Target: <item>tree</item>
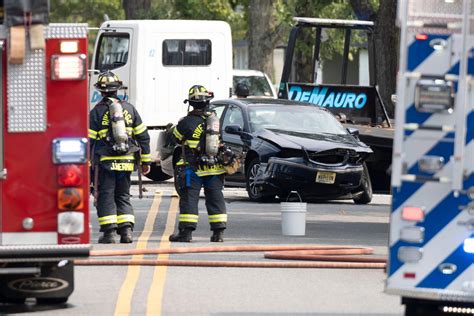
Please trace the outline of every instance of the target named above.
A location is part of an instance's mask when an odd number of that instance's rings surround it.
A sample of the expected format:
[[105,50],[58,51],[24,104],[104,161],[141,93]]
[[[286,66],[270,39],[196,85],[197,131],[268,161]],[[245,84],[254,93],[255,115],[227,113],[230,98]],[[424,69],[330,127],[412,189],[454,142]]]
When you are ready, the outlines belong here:
[[272,36],[272,29],[274,28],[274,24],[272,0],[250,0],[248,8],[248,30],[249,58],[249,68],[263,71],[273,77],[273,56],[274,42]]
[[379,86],[379,91],[387,109],[389,116],[393,118],[394,108],[391,101],[391,95],[395,93],[396,89],[396,75],[398,67],[398,31],[395,25],[396,20],[397,2],[392,0],[380,0],[380,5],[376,12],[372,3],[368,0],[350,0],[351,6],[359,19],[372,20],[375,22],[374,38],[374,44],[376,48],[376,75]]
[[123,8],[125,12],[125,19],[129,20],[138,19],[142,16],[144,12],[148,12],[150,10],[151,6],[151,0],[123,0]]

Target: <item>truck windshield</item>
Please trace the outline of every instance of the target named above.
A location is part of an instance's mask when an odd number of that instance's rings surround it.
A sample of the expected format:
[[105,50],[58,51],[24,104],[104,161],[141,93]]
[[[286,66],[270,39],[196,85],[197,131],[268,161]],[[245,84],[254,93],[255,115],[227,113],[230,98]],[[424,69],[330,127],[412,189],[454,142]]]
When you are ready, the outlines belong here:
[[102,72],[102,71],[111,70],[123,66],[127,63],[129,52],[129,34],[103,33],[100,38],[96,60],[97,69]]
[[262,129],[279,130],[311,134],[326,134],[345,135],[348,133],[345,129],[333,115],[316,107],[308,106],[288,105],[286,106],[255,106],[249,107],[249,120],[251,131],[255,132]]

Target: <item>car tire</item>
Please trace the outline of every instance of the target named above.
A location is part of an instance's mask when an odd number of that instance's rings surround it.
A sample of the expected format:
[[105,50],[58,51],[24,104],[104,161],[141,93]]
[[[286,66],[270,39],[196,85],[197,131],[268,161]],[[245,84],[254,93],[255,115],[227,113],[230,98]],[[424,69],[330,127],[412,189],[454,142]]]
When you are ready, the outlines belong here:
[[373,195],[372,186],[368,169],[365,163],[364,162],[363,168],[364,168],[361,181],[361,185],[358,189],[357,191],[362,191],[362,193],[353,198],[354,203],[357,204],[367,204],[371,202]]
[[262,195],[257,188],[254,183],[256,174],[257,175],[258,171],[261,166],[260,161],[257,157],[250,162],[248,166],[246,174],[246,187],[249,198],[253,201],[258,202],[270,202],[275,199],[275,195]]
[[150,168],[150,172],[146,175],[146,177],[154,181],[164,181],[169,179],[173,177],[167,174],[162,171],[161,166],[154,163],[152,163]]

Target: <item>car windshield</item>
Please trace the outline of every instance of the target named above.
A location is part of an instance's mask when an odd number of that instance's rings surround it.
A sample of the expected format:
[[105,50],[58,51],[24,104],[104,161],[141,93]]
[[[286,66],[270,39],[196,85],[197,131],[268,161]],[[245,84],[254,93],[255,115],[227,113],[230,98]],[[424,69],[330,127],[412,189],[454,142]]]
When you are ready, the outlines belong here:
[[249,118],[250,128],[253,133],[262,129],[267,129],[275,131],[283,131],[304,133],[311,134],[324,134],[345,135],[349,133],[346,130],[334,116],[327,112],[311,106],[285,105],[287,106],[255,106],[249,107]]
[[260,96],[273,97],[272,91],[270,86],[267,80],[264,76],[233,76],[233,88],[235,92],[236,87],[239,82],[245,83],[248,88],[250,96]]

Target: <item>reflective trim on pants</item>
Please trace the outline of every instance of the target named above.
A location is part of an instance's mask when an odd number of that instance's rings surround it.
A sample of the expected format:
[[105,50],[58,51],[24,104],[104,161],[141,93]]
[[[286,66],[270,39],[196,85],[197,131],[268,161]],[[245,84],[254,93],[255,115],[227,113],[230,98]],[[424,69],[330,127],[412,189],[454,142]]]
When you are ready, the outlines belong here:
[[180,214],[179,217],[179,222],[183,222],[196,223],[198,222],[198,215],[190,214]]
[[117,224],[128,223],[135,223],[135,219],[134,215],[130,214],[123,214],[125,215],[121,215],[117,216]]
[[226,222],[227,222],[227,214],[218,214],[214,215],[208,215],[209,223]]
[[99,225],[115,224],[117,224],[117,215],[108,215],[110,216],[99,217],[98,219]]

